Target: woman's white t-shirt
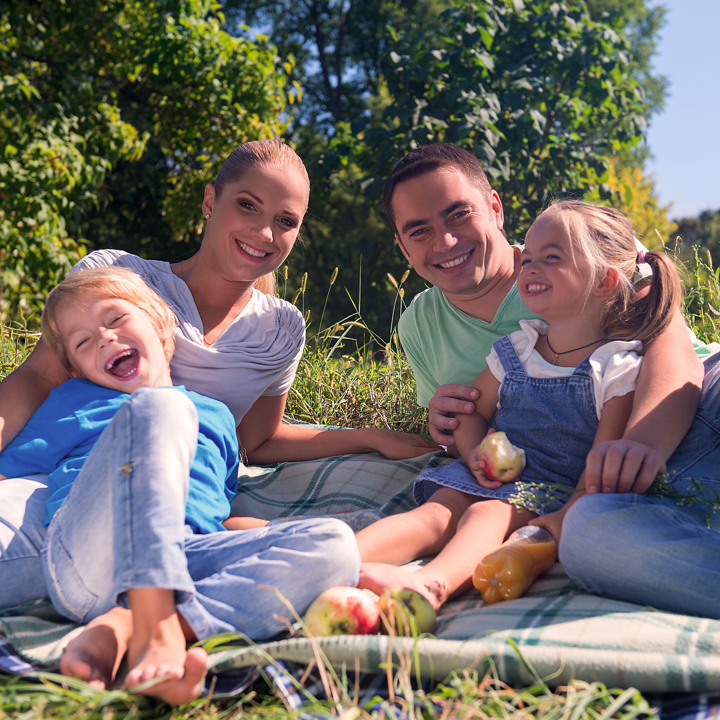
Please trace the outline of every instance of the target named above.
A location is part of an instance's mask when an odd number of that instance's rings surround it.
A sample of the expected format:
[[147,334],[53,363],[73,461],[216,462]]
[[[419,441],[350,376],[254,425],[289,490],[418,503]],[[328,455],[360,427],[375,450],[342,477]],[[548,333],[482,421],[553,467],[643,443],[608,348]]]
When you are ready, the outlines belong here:
[[173,382],[196,392],[221,401],[227,405],[238,424],[259,397],[284,395],[291,387],[305,343],[305,324],[301,313],[294,305],[254,289],[250,301],[210,347],[205,347],[202,322],[190,290],[183,280],[174,275],[168,262],[143,259],[120,250],[98,250],[84,257],[74,266],[73,271],[94,267],[121,266],[135,270],[174,310],[178,318],[175,349],[170,365]]

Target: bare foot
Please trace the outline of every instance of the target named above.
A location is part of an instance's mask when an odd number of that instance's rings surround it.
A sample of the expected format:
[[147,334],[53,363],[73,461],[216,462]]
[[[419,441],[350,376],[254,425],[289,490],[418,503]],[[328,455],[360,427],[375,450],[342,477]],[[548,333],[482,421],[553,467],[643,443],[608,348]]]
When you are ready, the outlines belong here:
[[447,599],[447,591],[439,581],[426,579],[421,571],[414,571],[407,568],[381,563],[366,562],[361,565],[358,587],[364,589],[368,589],[380,596],[385,589],[407,588],[417,592],[428,600],[428,601],[436,612]]
[[131,611],[117,606],[107,613],[92,620],[81,634],[69,643],[61,658],[60,669],[63,675],[83,680],[92,686],[101,689],[110,689],[114,681],[118,668],[127,648],[133,629]]
[[174,614],[158,624],[152,634],[144,635],[136,629],[128,648],[128,661],[130,668],[125,680],[125,687],[132,692],[137,685],[161,678],[165,679],[137,692],[159,698],[170,704],[177,705],[189,702],[197,697],[201,691],[206,669],[207,652],[201,648],[196,648],[186,651],[186,640],[177,614]]

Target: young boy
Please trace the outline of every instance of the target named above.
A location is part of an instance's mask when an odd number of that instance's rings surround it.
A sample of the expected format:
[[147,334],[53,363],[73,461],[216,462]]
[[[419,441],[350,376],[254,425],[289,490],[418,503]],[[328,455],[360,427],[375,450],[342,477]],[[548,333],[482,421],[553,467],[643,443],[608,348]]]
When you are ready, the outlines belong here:
[[324,588],[358,581],[359,557],[353,533],[340,521],[307,520],[241,532],[228,532],[222,527],[237,487],[238,447],[232,415],[222,403],[172,385],[168,365],[173,349],[175,321],[172,311],[135,273],[122,267],[77,271],[50,294],[42,318],[43,336],[74,378],[55,389],[12,443],[0,455],[0,476],[12,477],[31,472],[49,472],[48,529],[42,555],[48,591],[56,609],[71,620],[89,625],[62,656],[61,671],[101,687],[110,687],[126,650],[130,669],[124,684],[130,689],[150,679],[166,678],[145,691],[172,703],[184,703],[198,695],[205,672],[206,653],[199,647],[186,652],[186,643],[224,631],[239,630],[254,640],[266,639],[283,629],[282,604],[270,587],[277,587],[301,613]]

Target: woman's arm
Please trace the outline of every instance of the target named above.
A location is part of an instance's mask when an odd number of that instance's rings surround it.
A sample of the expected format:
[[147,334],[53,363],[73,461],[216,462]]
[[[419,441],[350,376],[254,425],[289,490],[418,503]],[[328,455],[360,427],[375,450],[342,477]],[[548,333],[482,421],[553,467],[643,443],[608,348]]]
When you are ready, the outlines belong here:
[[49,395],[52,390],[70,377],[52,350],[40,339],[28,358],[6,378],[0,384],[0,450],[13,440],[33,414]]
[[321,430],[282,423],[287,394],[279,396],[263,396],[257,400],[243,418],[238,429],[238,436],[241,447],[246,453],[248,461],[254,464],[267,464],[286,461],[305,461],[345,454],[377,452],[389,459],[401,459],[415,457],[441,448],[417,435],[379,429],[357,429]]
[[664,464],[677,447],[689,428],[696,411],[701,392],[704,370],[692,347],[687,327],[679,312],[669,328],[647,346],[638,378],[632,411],[622,438],[596,445],[588,457],[585,480],[589,487],[601,487],[608,492],[646,492],[659,472],[664,471]]

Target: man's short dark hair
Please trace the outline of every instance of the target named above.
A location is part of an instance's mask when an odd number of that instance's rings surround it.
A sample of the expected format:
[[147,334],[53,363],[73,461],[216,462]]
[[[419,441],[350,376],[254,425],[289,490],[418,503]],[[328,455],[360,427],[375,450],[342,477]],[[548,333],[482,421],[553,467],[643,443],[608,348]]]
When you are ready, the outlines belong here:
[[463,173],[470,183],[487,196],[489,202],[492,189],[485,173],[476,157],[469,152],[459,147],[444,142],[419,147],[411,151],[394,165],[384,187],[383,200],[383,206],[395,232],[397,233],[396,220],[392,203],[395,190],[400,183],[423,175],[443,167],[454,167]]

